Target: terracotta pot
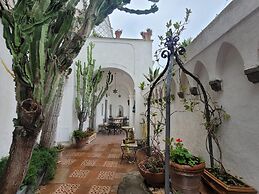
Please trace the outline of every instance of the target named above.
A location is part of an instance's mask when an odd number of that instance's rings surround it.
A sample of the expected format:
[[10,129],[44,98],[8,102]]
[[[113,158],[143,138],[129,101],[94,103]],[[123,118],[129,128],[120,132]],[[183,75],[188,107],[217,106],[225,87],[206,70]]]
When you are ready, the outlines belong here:
[[115,37],[118,39],[121,37],[122,31],[123,30],[116,30],[115,33]]
[[165,174],[164,172],[156,173],[152,173],[145,169],[147,168],[144,167],[144,163],[147,161],[145,160],[141,161],[138,165],[138,168],[141,175],[143,176],[147,183],[148,184],[153,187],[162,187],[164,186],[165,178]]
[[205,168],[203,176],[202,177],[203,182],[208,186],[209,186],[210,190],[212,190],[217,191],[215,192],[222,194],[220,193],[229,194],[256,194],[257,192],[255,189],[247,185],[243,186],[231,186],[227,185],[207,170]]
[[83,138],[84,139],[80,138],[81,139],[76,138],[76,148],[81,148],[85,146],[86,142],[87,141]]
[[148,158],[146,148],[141,148],[143,149],[138,149],[136,152],[136,161],[137,165],[142,161],[146,160]]
[[173,162],[170,163],[171,170],[170,175],[171,173],[171,180],[172,188],[177,191],[183,194],[199,194],[199,190],[201,183],[201,176],[203,172],[205,167],[205,163],[203,163],[196,165],[192,167],[188,165],[180,165]]

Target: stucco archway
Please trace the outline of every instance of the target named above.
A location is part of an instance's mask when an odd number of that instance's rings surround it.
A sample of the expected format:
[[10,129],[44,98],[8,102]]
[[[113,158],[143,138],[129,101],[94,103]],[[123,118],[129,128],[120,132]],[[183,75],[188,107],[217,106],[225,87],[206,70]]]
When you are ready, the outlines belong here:
[[97,107],[96,114],[96,126],[100,125],[98,124],[103,124],[103,122],[107,122],[109,116],[110,117],[117,117],[121,116],[121,111],[123,112],[123,116],[128,118],[129,119],[129,123],[133,124],[135,119],[134,112],[134,107],[135,101],[138,99],[135,99],[135,93],[134,89],[135,85],[133,80],[129,73],[128,73],[121,69],[112,67],[106,67],[101,69],[104,71],[104,75],[100,85],[101,88],[103,84],[105,84],[106,75],[110,72],[111,72],[113,76],[113,80],[105,96],[102,100]]

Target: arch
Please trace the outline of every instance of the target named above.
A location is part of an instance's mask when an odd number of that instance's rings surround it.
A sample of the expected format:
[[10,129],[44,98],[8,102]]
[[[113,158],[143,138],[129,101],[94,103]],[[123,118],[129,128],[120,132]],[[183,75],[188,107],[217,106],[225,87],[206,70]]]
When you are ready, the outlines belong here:
[[224,70],[225,66],[225,65],[224,61],[227,56],[232,54],[235,53],[241,60],[243,64],[242,68],[244,69],[244,61],[242,56],[238,49],[232,44],[228,42],[223,42],[220,47],[218,53],[216,63],[216,76],[219,78],[221,78],[221,76]]
[[117,116],[119,117],[123,117],[124,115],[124,109],[122,105],[118,105],[118,109]]
[[187,76],[184,72],[181,72],[179,80],[178,89],[178,91],[182,91],[184,92],[189,90],[189,86],[190,86],[189,80]]
[[[123,88],[124,88],[124,92],[126,88],[127,92],[128,90],[129,95],[133,95],[134,93],[134,89],[135,83],[132,77],[129,72],[125,71],[125,70],[113,67],[106,67],[101,69],[105,72],[111,71],[112,74],[116,73],[116,86]],[[113,81],[113,83],[112,82],[111,87],[114,86],[115,82]],[[115,77],[112,79],[115,80]],[[121,79],[122,81],[122,82],[120,81]]]
[[[194,73],[193,71],[194,75],[195,75],[199,78],[202,83],[206,86],[209,84],[209,80],[210,80],[209,74],[204,64],[205,63],[200,62],[202,61],[197,61],[194,68]],[[195,82],[194,84],[196,84]]]

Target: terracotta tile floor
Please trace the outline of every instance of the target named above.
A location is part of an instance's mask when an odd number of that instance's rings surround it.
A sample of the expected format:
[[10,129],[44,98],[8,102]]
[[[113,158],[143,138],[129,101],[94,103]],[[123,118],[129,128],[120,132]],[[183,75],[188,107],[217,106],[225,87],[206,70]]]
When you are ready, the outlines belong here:
[[96,140],[80,149],[67,149],[63,151],[60,157],[56,173],[55,178],[45,186],[41,186],[37,193],[44,194],[113,194],[117,193],[117,188],[123,177],[127,172],[138,170],[134,164],[130,164],[125,161],[121,161],[120,157],[121,155],[120,144],[125,135],[98,135]]
[[[124,176],[129,172],[138,170],[134,164],[130,164],[120,160],[121,154],[120,144],[125,135],[98,135],[96,140],[80,149],[67,149],[63,151],[60,157],[56,173],[55,178],[45,186],[41,186],[37,193],[40,194],[116,194],[118,185]],[[152,190],[154,194],[162,194],[164,193],[163,189]],[[201,190],[201,194],[209,194],[212,192],[206,191],[204,187]]]

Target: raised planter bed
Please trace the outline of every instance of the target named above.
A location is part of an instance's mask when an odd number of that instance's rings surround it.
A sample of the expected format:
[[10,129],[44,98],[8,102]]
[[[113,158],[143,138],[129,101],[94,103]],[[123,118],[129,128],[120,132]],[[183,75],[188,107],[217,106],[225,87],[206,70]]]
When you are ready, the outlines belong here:
[[97,134],[96,136],[96,132],[93,133],[93,134],[88,137],[86,137],[86,144],[90,144],[94,139],[95,141]]
[[256,194],[257,192],[255,189],[245,184],[243,185],[245,186],[231,186],[226,184],[222,181],[220,180],[206,169],[205,169],[203,174],[202,177],[203,182],[212,189],[216,192],[220,194]]

